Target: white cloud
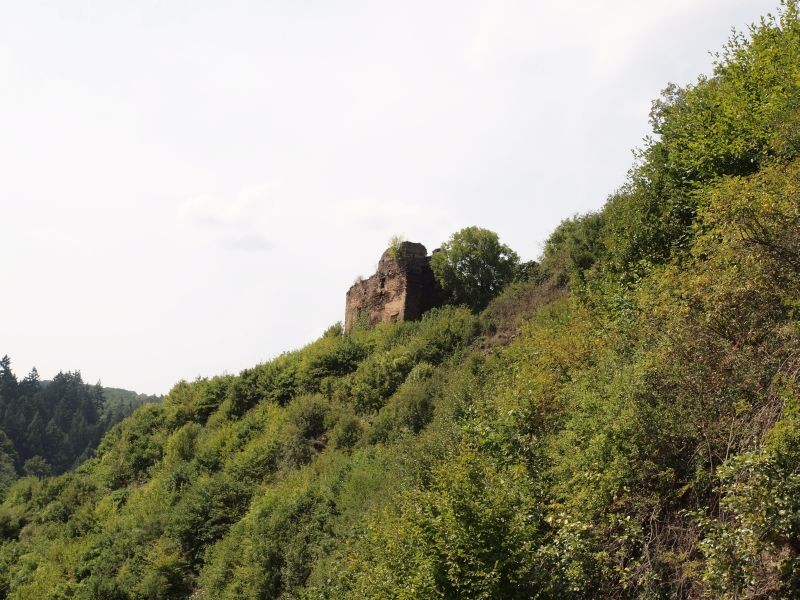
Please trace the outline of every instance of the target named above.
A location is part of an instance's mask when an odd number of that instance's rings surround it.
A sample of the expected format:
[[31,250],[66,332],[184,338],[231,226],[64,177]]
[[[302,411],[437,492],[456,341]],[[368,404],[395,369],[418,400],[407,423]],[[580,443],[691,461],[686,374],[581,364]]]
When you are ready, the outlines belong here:
[[202,195],[189,198],[179,205],[176,214],[179,223],[192,229],[200,230],[201,235],[211,235],[217,244],[226,248],[248,251],[262,251],[271,249],[275,244],[270,237],[270,231],[280,231],[285,224],[280,222],[280,211],[274,210],[278,203],[272,194],[272,185],[260,185],[244,189],[231,200],[210,195]]
[[249,224],[255,216],[262,213],[264,207],[276,203],[271,193],[274,186],[264,184],[243,189],[232,200],[208,194],[192,197],[184,201],[179,207],[177,212],[179,220],[190,224],[214,228],[222,228]]

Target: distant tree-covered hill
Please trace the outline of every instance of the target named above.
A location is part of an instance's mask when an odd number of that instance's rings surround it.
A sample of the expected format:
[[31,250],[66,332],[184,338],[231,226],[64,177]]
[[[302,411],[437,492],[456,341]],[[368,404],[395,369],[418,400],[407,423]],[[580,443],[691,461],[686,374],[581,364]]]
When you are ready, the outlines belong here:
[[[161,404],[145,404],[108,431],[89,460],[60,477],[26,477],[12,484],[0,506],[0,596],[11,598],[377,599],[800,598],[800,14],[794,1],[730,41],[720,54],[713,74],[685,88],[670,86],[653,108],[653,135],[641,151],[628,181],[597,213],[566,219],[549,237],[539,264],[509,270],[503,289],[465,279],[487,271],[480,254],[457,243],[452,304],[428,312],[420,321],[356,327],[347,335],[335,324],[318,341],[233,375],[177,383]],[[65,408],[51,413],[57,430],[91,431],[98,418],[98,390],[79,386],[66,375]],[[47,441],[48,421],[26,449]]]
[[79,372],[60,373],[51,381],[41,381],[35,368],[21,382],[14,374],[9,356],[4,356],[0,361],[0,463],[0,479],[5,480],[19,474],[41,476],[61,473],[78,465],[92,455],[99,441],[108,429],[146,402],[159,402],[160,398],[114,388],[103,388],[100,384],[90,385],[84,383]]
[[143,394],[128,390],[117,388],[103,387],[104,404],[102,410],[103,419],[107,422],[113,425],[127,416],[131,414],[140,406],[147,403],[158,403],[162,401],[163,396]]

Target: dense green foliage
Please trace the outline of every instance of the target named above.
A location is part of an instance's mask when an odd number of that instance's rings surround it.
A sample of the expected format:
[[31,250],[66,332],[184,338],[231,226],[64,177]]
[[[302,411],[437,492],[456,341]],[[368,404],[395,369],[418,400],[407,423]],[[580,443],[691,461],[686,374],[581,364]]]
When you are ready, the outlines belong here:
[[477,310],[483,309],[499,291],[516,277],[519,263],[519,256],[506,245],[500,242],[497,233],[474,226],[465,228],[453,234],[431,258],[431,267],[437,281],[451,303],[463,304]]
[[12,371],[10,357],[4,356],[0,361],[0,497],[17,474],[40,477],[61,473],[81,463],[91,455],[105,432],[143,403],[159,401],[157,397],[138,394],[129,391],[85,384],[79,372],[58,373],[52,381],[41,381],[35,368],[20,382]]
[[713,75],[685,89],[670,88],[654,108],[654,132],[626,184],[599,213],[566,220],[550,237],[534,277],[506,286],[480,314],[451,305],[428,312],[420,322],[387,324],[345,336],[337,325],[311,345],[234,375],[177,383],[162,405],[145,405],[106,434],[94,457],[60,478],[24,478],[12,485],[0,509],[0,596],[12,598],[635,598],[755,598],[800,596],[800,104],[800,18],[793,2],[775,19],[766,19],[725,48]]
[[104,399],[101,418],[105,420],[111,426],[131,414],[140,406],[147,403],[158,403],[162,401],[162,396],[144,394],[119,388],[102,387]]

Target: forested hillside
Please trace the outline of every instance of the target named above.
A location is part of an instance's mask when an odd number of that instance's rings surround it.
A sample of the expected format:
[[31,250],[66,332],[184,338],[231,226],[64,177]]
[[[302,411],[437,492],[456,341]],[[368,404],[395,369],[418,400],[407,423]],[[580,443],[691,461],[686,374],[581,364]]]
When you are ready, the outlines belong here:
[[80,464],[91,455],[105,432],[144,403],[160,401],[158,397],[139,394],[130,391],[85,384],[79,372],[61,372],[51,381],[41,381],[35,368],[20,381],[13,372],[10,357],[4,356],[0,361],[0,498],[18,474],[39,477],[61,473]]
[[450,305],[428,312],[421,321],[356,328],[348,336],[335,324],[318,341],[238,374],[178,383],[160,405],[146,404],[105,434],[94,457],[59,478],[22,478],[10,488],[0,509],[0,596],[11,598],[624,598],[788,598],[800,596],[800,16],[792,1],[722,49],[712,75],[684,88],[669,86],[653,107],[652,130],[626,182],[597,213],[566,219],[547,241],[539,264],[515,270],[516,280],[490,301]]

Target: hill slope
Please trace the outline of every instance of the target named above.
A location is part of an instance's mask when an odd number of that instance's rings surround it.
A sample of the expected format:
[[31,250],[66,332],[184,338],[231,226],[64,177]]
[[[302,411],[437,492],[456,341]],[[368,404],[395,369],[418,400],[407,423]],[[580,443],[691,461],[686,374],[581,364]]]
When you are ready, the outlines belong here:
[[800,592],[800,392],[800,25],[796,3],[788,3],[778,19],[767,19],[723,49],[713,76],[684,89],[669,87],[653,111],[654,137],[645,146],[626,186],[612,196],[601,212],[565,221],[551,236],[534,279],[510,286],[479,315],[455,306],[430,311],[420,322],[385,325],[344,336],[337,325],[315,343],[239,374],[175,385],[162,405],[146,405],[106,434],[95,457],[61,478],[18,481],[0,508],[0,591],[10,598],[333,598],[796,597]]

